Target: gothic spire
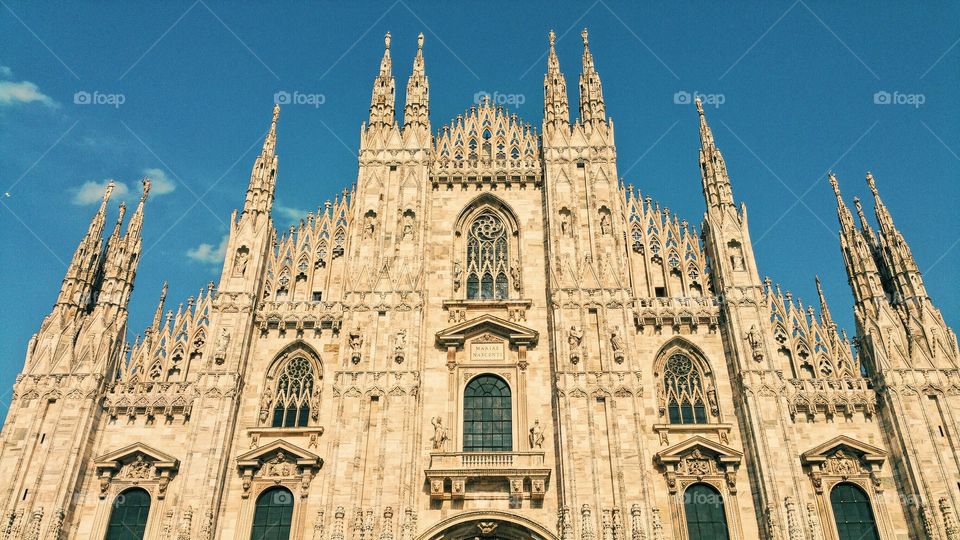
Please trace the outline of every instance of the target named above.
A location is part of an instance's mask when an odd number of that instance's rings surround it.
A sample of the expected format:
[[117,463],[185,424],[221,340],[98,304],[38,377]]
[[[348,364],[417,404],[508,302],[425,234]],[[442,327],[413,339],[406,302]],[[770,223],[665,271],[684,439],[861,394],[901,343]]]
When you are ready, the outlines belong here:
[[404,128],[411,126],[419,126],[426,127],[429,133],[429,85],[425,70],[423,51],[424,36],[422,32],[418,35],[418,48],[414,60],[412,73],[408,81],[404,114]]
[[836,325],[834,322],[822,288],[819,276],[815,276],[815,281],[819,299],[822,319],[825,325],[830,329],[834,329]]
[[895,303],[905,302],[908,309],[912,309],[916,304],[907,300],[917,300],[921,302],[927,299],[924,283],[917,264],[911,251],[901,232],[897,229],[890,213],[880,196],[872,174],[868,172],[866,176],[866,180],[874,198],[875,213],[879,226],[879,234],[877,238],[880,259],[885,269],[886,278],[890,280],[899,294],[899,298],[895,299]]
[[852,215],[845,203],[841,194],[836,176],[832,171],[829,175],[829,180],[837,200],[837,209],[838,219],[841,227],[840,236],[840,243],[845,265],[855,301],[856,306],[863,306],[868,298],[876,299],[885,298],[879,271],[873,252],[873,248],[869,244],[865,235],[856,226]]
[[869,242],[871,246],[876,246],[877,238],[871,226],[864,213],[860,199],[854,196],[853,201],[859,220],[862,232]]
[[269,214],[272,207],[278,163],[278,157],[276,153],[277,135],[276,131],[280,109],[279,105],[275,104],[270,127],[264,141],[263,147],[253,166],[243,209],[243,215],[250,215]]
[[64,277],[56,305],[71,306],[75,308],[87,309],[95,280],[99,270],[103,244],[103,231],[105,223],[107,205],[115,186],[114,181],[110,180],[107,185],[99,207],[91,220],[86,233],[79,243]]
[[142,186],[142,194],[136,209],[128,225],[126,235],[127,239],[134,239],[139,240],[142,232],[144,208],[151,186],[151,182],[149,178],[145,177],[141,180]]
[[392,74],[392,62],[390,54],[391,37],[388,31],[385,36],[385,50],[381,61],[379,74],[374,80],[369,119],[369,126],[389,126],[395,124],[395,81]]
[[547,71],[544,78],[544,125],[569,125],[569,107],[565,79],[561,71],[558,57],[555,48],[555,34],[552,29],[549,33],[549,50]]
[[587,124],[595,121],[601,123],[606,121],[605,105],[600,78],[595,68],[593,57],[589,49],[587,28],[581,34],[583,41],[582,71],[580,77],[580,119],[582,123]]
[[701,101],[698,96],[696,100],[696,107],[699,115],[701,148],[699,154],[704,194],[708,209],[734,209],[734,202],[729,178],[724,159],[720,151],[716,146],[712,132],[707,122]]
[[837,200],[837,207],[838,219],[842,228],[841,233],[845,235],[849,235],[856,232],[856,226],[854,222],[853,217],[849,209],[846,205],[839,189],[839,185],[836,177],[834,173],[830,171],[828,178]]
[[155,333],[159,330],[161,321],[163,316],[164,306],[168,288],[168,284],[165,280],[163,283],[159,300],[153,319],[151,330]]

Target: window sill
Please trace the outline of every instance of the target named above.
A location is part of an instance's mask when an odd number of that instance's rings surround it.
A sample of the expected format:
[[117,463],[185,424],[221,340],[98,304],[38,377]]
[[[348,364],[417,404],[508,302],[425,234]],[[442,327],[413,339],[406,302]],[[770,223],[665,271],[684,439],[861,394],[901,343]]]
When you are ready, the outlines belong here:
[[[304,438],[308,439],[306,444],[307,448],[313,448],[317,447],[320,436],[322,436],[324,429],[321,425],[311,427],[261,427],[248,429],[247,434],[250,440],[250,448],[253,449],[263,445],[264,442],[269,442],[276,439],[281,439]],[[267,441],[262,441],[262,439],[267,439]]]
[[654,424],[653,429],[659,436],[661,446],[670,445],[670,435],[686,436],[699,435],[715,435],[721,444],[729,444],[729,434],[732,429],[732,424],[724,423],[709,423],[707,424]]

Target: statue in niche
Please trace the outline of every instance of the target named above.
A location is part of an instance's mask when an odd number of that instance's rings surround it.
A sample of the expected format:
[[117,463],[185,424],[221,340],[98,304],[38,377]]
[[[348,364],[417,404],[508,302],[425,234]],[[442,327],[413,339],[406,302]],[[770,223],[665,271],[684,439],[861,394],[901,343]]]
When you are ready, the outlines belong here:
[[745,270],[745,265],[742,248],[738,243],[732,242],[730,244],[730,250],[731,256],[730,256],[732,267],[734,271],[741,271]]
[[579,348],[584,334],[582,327],[578,325],[573,325],[568,332],[568,342],[571,348]]
[[623,339],[620,334],[620,326],[615,326],[614,330],[611,334],[610,343],[615,355],[618,353],[623,353],[625,349],[625,344]]
[[270,408],[272,404],[273,399],[273,395],[268,388],[267,390],[265,390],[261,396],[260,405],[260,422],[266,422],[268,418]]
[[405,239],[412,238],[414,230],[414,218],[412,214],[408,212],[404,214],[403,219],[402,238]]
[[442,419],[438,416],[431,418],[431,423],[434,428],[434,435],[432,439],[433,443],[433,449],[443,451],[448,439],[447,429],[442,425]]
[[247,266],[249,256],[245,247],[241,247],[237,252],[235,256],[233,268],[233,277],[244,277]]
[[367,215],[365,218],[365,223],[363,231],[363,238],[366,239],[372,238],[375,228],[374,219],[375,219],[373,215]]
[[520,274],[519,265],[520,264],[518,259],[514,259],[513,264],[510,269],[510,273],[513,284],[513,288],[518,291],[520,290],[521,286]]
[[217,364],[222,364],[225,359],[230,339],[230,333],[226,328],[222,328],[218,338],[214,357]]
[[463,269],[461,261],[458,259],[454,261],[453,270],[453,285],[455,293],[460,288],[462,281]]
[[402,363],[404,359],[404,353],[406,345],[406,331],[407,330],[403,329],[396,333],[394,347],[394,358],[397,363]]
[[610,234],[611,225],[609,216],[606,212],[602,212],[600,220],[600,226],[601,234],[606,235]]
[[561,212],[560,217],[561,215],[560,227],[561,235],[566,236],[571,236],[572,232],[569,221],[569,215],[565,212]]
[[533,425],[529,431],[529,440],[530,448],[542,448],[544,440],[544,428],[540,425],[539,420],[535,420]]
[[359,362],[361,355],[361,349],[364,341],[363,336],[359,328],[349,333],[349,344],[351,351],[351,359],[355,364]]
[[746,333],[745,338],[751,349],[754,360],[758,362],[762,361],[764,357],[762,347],[762,338],[755,325],[752,325],[748,332]]

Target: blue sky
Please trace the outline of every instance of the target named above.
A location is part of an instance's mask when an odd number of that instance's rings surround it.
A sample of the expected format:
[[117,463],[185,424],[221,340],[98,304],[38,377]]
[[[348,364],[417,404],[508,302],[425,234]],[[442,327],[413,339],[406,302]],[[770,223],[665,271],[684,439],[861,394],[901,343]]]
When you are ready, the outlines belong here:
[[[434,130],[469,106],[480,91],[502,96],[524,120],[540,126],[548,30],[557,30],[559,59],[575,104],[581,49],[580,30],[587,25],[610,116],[615,120],[620,175],[683,217],[698,223],[703,212],[697,161],[697,121],[693,106],[674,103],[678,92],[705,94],[716,139],[727,160],[736,199],[746,202],[760,270],[808,302],[816,300],[813,275],[820,274],[836,320],[852,331],[851,298],[838,247],[835,203],[825,173],[835,169],[846,197],[869,195],[863,177],[869,169],[918,259],[930,293],[953,328],[960,322],[958,188],[960,173],[960,4],[945,1],[913,4],[800,1],[718,3],[490,2],[468,7],[449,2],[246,4],[242,8],[206,0],[186,3],[105,2],[71,5],[1,0],[0,11],[0,225],[3,229],[0,301],[0,394],[5,407],[14,377],[22,366],[26,343],[54,302],[66,265],[89,220],[103,183],[112,177],[129,189],[119,198],[136,199],[139,178],[148,172],[156,182],[147,210],[142,261],[131,306],[131,329],[138,333],[150,320],[163,279],[170,280],[169,300],[175,306],[219,274],[218,252],[231,210],[241,205],[251,165],[268,124],[276,91],[299,92],[309,103],[284,107],[279,130],[280,167],[274,216],[282,227],[355,182],[357,143],[387,30],[391,31],[400,110],[419,31],[424,33]],[[877,92],[888,92],[893,103],[874,103]]]

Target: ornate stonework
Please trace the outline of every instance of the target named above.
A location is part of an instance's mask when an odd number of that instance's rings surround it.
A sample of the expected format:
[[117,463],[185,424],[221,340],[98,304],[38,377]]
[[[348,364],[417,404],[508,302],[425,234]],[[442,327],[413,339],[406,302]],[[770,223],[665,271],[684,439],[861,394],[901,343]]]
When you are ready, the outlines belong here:
[[613,130],[587,31],[583,31],[578,117],[572,120],[566,82],[550,32],[541,126],[483,98],[436,129],[431,120],[423,35],[419,36],[400,121],[389,33],[373,86],[369,116],[360,133],[357,182],[286,230],[278,230],[270,214],[278,183],[278,106],[251,174],[241,210],[230,216],[222,273],[173,310],[167,310],[165,284],[151,324],[138,337],[127,336],[127,309],[142,248],[141,234],[150,181],[127,226],[105,235],[111,184],[68,266],[55,306],[30,342],[0,439],[0,540],[101,539],[131,500],[149,501],[144,539],[247,539],[262,508],[287,514],[291,538],[321,540],[659,540],[688,538],[687,523],[705,495],[733,539],[838,540],[833,493],[850,493],[882,539],[958,537],[954,412],[960,408],[960,365],[956,337],[932,302],[908,245],[868,174],[878,228],[871,225],[857,199],[851,212],[833,175],[843,261],[853,290],[856,337],[837,329],[818,279],[818,310],[760,276],[747,218],[700,102],[689,118],[700,126],[699,184],[670,180],[677,189],[703,189],[704,220],[690,223],[620,179]]

